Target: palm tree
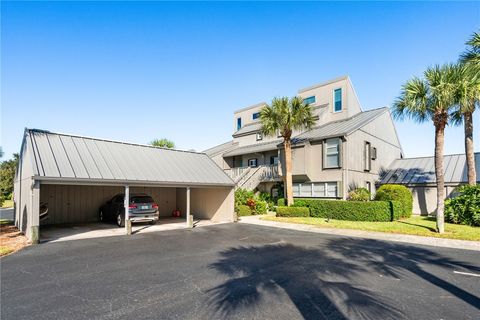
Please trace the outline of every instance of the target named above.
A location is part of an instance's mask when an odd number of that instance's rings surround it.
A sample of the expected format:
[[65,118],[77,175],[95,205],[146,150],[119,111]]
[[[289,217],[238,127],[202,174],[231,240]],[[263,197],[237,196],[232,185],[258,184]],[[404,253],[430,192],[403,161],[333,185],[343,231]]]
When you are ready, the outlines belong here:
[[476,184],[476,176],[474,155],[473,132],[473,114],[480,101],[480,33],[474,33],[469,41],[466,43],[469,47],[466,52],[461,55],[460,60],[461,65],[458,74],[458,109],[455,116],[456,122],[461,122],[463,117],[465,137],[465,151],[467,163],[468,184],[472,185]]
[[433,121],[435,129],[435,172],[437,184],[437,212],[436,216],[437,224],[437,230],[440,234],[444,232],[444,201],[445,197],[444,178],[444,134],[446,125],[449,123],[452,109],[455,103],[455,85],[454,80],[455,70],[455,66],[451,65],[437,66],[426,69],[423,79],[416,77],[408,81],[404,84],[400,95],[394,103],[393,108],[393,114],[398,118],[408,117],[418,122]]
[[175,147],[175,143],[172,141],[168,139],[164,138],[160,139],[156,139],[151,142],[150,141],[150,145],[157,147],[163,148],[174,149]]
[[302,98],[296,96],[289,99],[288,97],[274,98],[270,104],[263,107],[260,113],[260,119],[262,126],[262,133],[267,136],[277,135],[283,137],[283,142],[285,158],[285,172],[284,181],[288,207],[293,204],[292,165],[291,136],[294,130],[311,129],[315,122],[315,118],[309,104],[304,102]]
[[457,86],[456,97],[457,107],[452,116],[453,121],[455,124],[464,123],[464,138],[467,169],[468,182],[471,186],[476,184],[476,176],[474,154],[473,131],[473,114],[480,101],[480,78],[473,67],[468,64],[461,64],[456,67],[456,82]]

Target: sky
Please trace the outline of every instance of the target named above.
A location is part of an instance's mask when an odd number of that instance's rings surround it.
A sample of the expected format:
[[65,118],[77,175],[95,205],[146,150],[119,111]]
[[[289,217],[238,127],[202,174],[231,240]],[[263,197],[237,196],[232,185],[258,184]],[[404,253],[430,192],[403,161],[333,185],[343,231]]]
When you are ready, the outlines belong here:
[[[233,127],[233,111],[278,96],[294,96],[299,89],[343,75],[349,75],[364,110],[390,106],[399,93],[403,83],[415,75],[419,76],[428,66],[456,61],[470,35],[480,29],[480,4],[473,2],[239,2],[232,3],[214,2],[17,2],[1,1],[1,98],[1,130],[0,143],[7,158],[19,151],[25,127],[145,144],[156,138],[168,137],[181,149],[200,151],[232,139]],[[406,157],[434,155],[434,127],[429,123],[420,125],[409,120],[395,123]],[[445,153],[464,153],[463,127],[446,129]],[[474,117],[476,151],[480,151],[480,117],[478,111]]]

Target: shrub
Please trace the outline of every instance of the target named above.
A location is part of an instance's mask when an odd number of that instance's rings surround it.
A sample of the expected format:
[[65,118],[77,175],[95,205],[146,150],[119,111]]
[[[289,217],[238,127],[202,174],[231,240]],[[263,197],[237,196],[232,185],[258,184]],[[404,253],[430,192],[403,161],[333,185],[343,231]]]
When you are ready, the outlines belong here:
[[403,208],[399,202],[393,201],[353,201],[331,200],[309,199],[295,199],[294,206],[297,207],[308,207],[310,210],[310,215],[313,217],[318,217],[342,220],[359,221],[391,221],[400,217],[401,212],[400,208]]
[[285,206],[286,202],[285,198],[279,198],[277,201],[277,205],[280,206]]
[[247,216],[252,215],[253,212],[252,211],[250,207],[246,205],[240,205],[236,207],[236,211],[238,216]]
[[413,199],[412,194],[408,188],[404,186],[400,185],[386,184],[388,185],[382,185],[377,191],[375,197],[375,201],[398,201],[402,203],[403,208],[401,217],[410,217],[412,213],[413,203]]
[[248,199],[246,203],[247,206],[253,211],[255,210],[256,206],[256,201],[252,198],[250,199]]
[[276,216],[279,217],[308,217],[310,216],[310,212],[309,208],[305,207],[298,207],[290,206],[292,207],[282,206],[278,206],[276,212]]
[[235,190],[235,206],[237,207],[241,205],[246,205],[248,199],[253,199],[254,197],[254,193],[253,191],[249,191],[245,189],[240,189],[242,188]]
[[467,185],[463,186],[458,189],[459,195],[445,201],[445,213],[446,221],[453,223],[470,225],[473,226],[480,226],[480,184],[475,185]]
[[368,201],[371,199],[371,195],[369,191],[365,188],[357,188],[357,189],[350,191],[348,195],[348,200],[353,201]]
[[258,214],[267,214],[267,202],[265,201],[257,201],[255,208],[255,213]]

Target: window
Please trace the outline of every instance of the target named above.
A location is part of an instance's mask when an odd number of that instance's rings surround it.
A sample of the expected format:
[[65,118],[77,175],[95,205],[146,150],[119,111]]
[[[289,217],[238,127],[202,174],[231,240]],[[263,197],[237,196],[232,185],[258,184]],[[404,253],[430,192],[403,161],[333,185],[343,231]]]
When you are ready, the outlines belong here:
[[238,118],[237,119],[237,130],[240,130],[242,126],[242,121],[240,117]]
[[339,193],[338,192],[338,182],[310,182],[306,183],[293,183],[293,197],[310,197],[331,198],[337,198]]
[[252,114],[252,119],[255,120],[259,118],[260,116],[260,112],[257,112]]
[[257,167],[257,159],[255,158],[253,159],[249,159],[248,162],[248,166],[251,167]]
[[278,165],[278,156],[271,156],[270,159],[270,164],[273,165]]
[[334,112],[341,112],[342,110],[342,89],[340,88],[334,90]]
[[364,170],[366,171],[370,171],[371,169],[371,146],[370,142],[365,141],[364,148]]
[[256,140],[258,141],[263,139],[263,134],[261,132],[257,132],[259,133],[256,133]]
[[333,139],[329,139],[325,140],[324,145],[324,163],[323,167],[326,168],[339,168],[340,166],[340,146],[341,142],[339,138],[331,138]]
[[377,150],[374,146],[372,149],[371,147],[371,158],[372,160],[376,160],[377,156]]
[[302,101],[306,104],[313,104],[317,101],[316,100],[315,96],[311,96],[306,98]]

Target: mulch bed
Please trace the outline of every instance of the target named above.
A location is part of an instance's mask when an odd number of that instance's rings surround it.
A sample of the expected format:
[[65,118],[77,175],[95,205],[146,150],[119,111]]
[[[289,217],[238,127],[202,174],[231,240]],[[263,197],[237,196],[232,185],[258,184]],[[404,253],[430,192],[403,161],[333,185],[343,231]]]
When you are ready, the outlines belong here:
[[27,246],[31,244],[23,233],[18,230],[18,228],[12,225],[2,225],[0,228],[0,246],[4,247],[9,248],[13,251],[6,254],[10,254],[14,252],[18,251]]

